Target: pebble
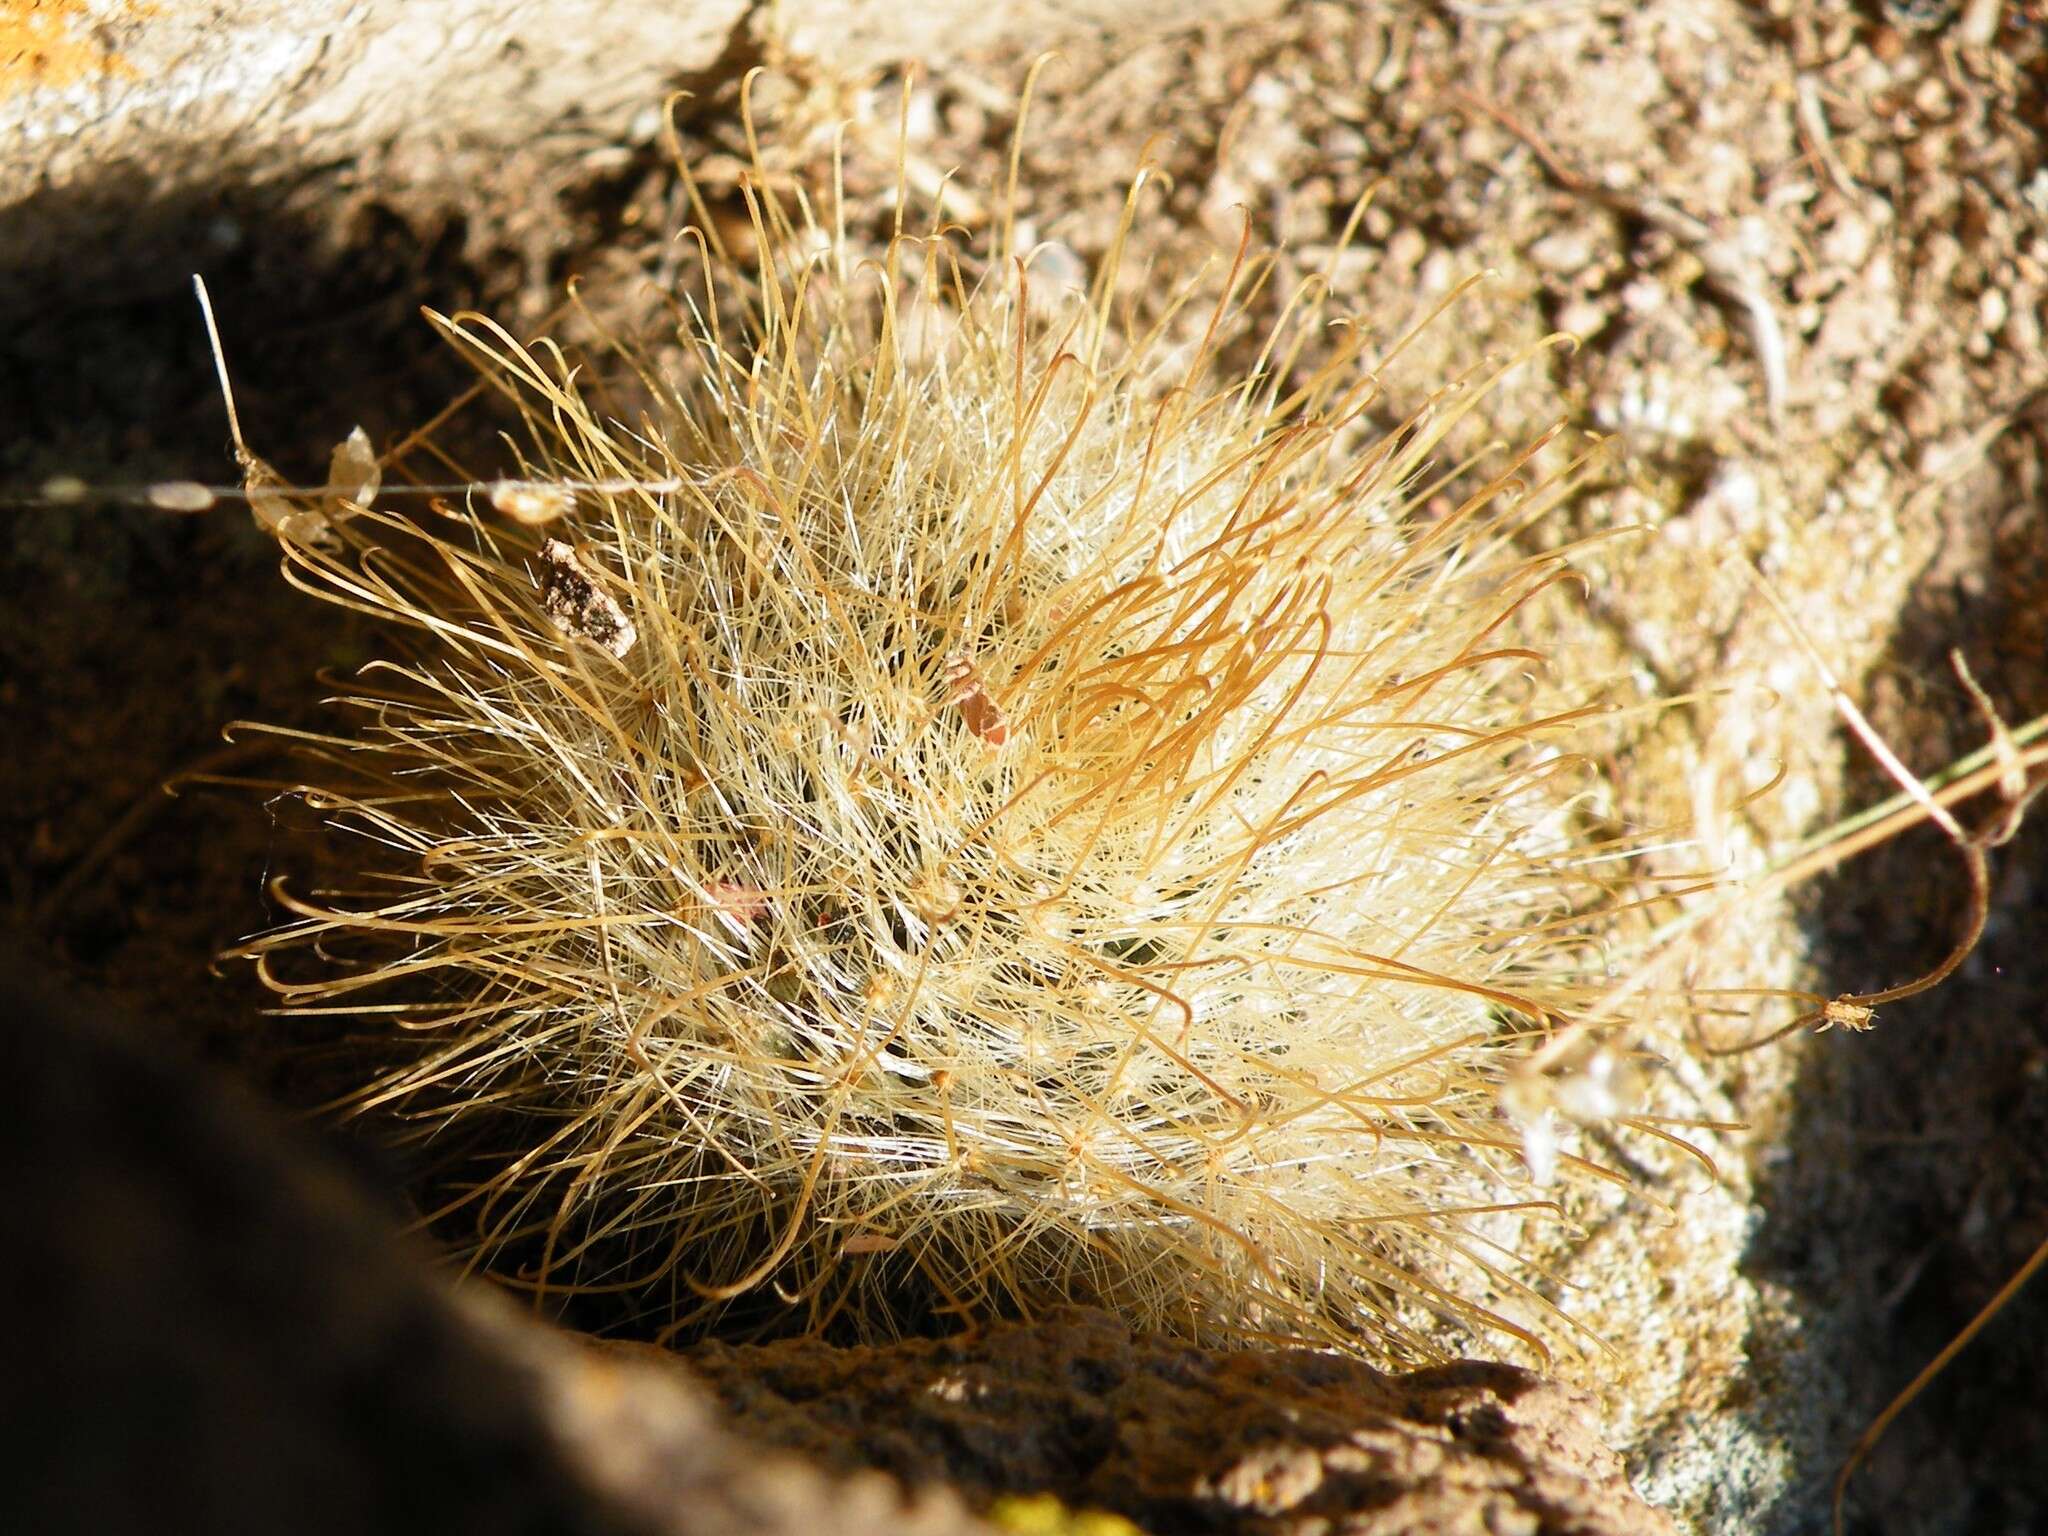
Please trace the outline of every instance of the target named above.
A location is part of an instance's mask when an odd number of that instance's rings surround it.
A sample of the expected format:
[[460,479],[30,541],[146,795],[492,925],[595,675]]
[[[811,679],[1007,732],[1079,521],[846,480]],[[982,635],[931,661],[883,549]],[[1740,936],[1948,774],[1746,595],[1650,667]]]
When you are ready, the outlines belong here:
[[1555,274],[1573,274],[1584,270],[1593,263],[1593,245],[1582,226],[1565,226],[1539,239],[1528,250],[1529,259],[1538,269]]
[[1610,318],[1609,306],[1587,298],[1571,301],[1562,306],[1556,316],[1557,329],[1579,337],[1582,341],[1590,339],[1606,327]]
[[2030,357],[2037,356],[2044,339],[2040,316],[2033,302],[2023,302],[2012,309],[2005,326],[2004,341],[2008,350],[2017,356]]
[[1860,268],[1869,254],[1873,241],[1873,232],[1870,222],[1857,213],[1844,211],[1829,227],[1818,242],[1818,254],[1824,264],[1852,269]]
[[1422,261],[1428,250],[1428,242],[1419,230],[1412,226],[1402,226],[1388,238],[1385,247],[1385,256],[1390,267],[1402,271],[1412,270]]

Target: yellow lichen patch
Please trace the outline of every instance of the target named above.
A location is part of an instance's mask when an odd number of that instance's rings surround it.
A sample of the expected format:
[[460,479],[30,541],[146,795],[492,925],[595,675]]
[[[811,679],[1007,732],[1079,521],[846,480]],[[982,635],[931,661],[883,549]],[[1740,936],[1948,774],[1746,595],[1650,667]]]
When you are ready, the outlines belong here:
[[1022,1536],[1137,1536],[1138,1528],[1121,1516],[1094,1510],[1070,1511],[1052,1494],[1012,1495],[998,1500],[988,1511],[988,1520],[999,1529]]
[[[136,70],[105,37],[94,7],[82,0],[0,0],[0,95],[11,95],[21,90],[60,88],[90,79],[135,78]],[[124,14],[138,14],[148,8],[122,5],[114,8]]]

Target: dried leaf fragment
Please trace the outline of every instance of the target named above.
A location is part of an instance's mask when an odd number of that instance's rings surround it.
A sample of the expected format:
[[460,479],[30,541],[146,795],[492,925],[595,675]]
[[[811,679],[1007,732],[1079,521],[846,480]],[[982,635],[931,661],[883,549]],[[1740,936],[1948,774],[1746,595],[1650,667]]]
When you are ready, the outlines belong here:
[[337,522],[348,513],[341,504],[349,503],[355,508],[369,508],[381,485],[381,471],[374,450],[364,429],[359,424],[332,452],[325,495],[328,517]]
[[248,453],[241,453],[246,499],[258,527],[273,537],[333,553],[342,548],[337,527],[372,504],[381,486],[381,467],[367,434],[359,424],[331,452],[327,482],[312,505],[306,492],[289,487],[267,464]]

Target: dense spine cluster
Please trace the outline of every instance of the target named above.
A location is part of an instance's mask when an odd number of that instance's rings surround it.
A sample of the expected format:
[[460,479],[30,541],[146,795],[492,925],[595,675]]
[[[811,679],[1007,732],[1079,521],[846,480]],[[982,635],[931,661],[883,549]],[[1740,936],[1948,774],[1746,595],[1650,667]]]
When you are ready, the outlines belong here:
[[297,921],[247,946],[292,1011],[360,1011],[389,1060],[356,1099],[448,1154],[434,1225],[508,1282],[541,1294],[620,1294],[676,1331],[737,1309],[886,1332],[922,1312],[964,1318],[1077,1297],[1195,1337],[1317,1339],[1394,1361],[1429,1357],[1445,1338],[1499,1332],[1541,1349],[1572,1331],[1517,1257],[1529,1223],[1555,1220],[1600,1168],[1566,1153],[1541,1183],[1501,1092],[1515,1066],[1574,1026],[1606,984],[1615,850],[1590,845],[1577,737],[1600,705],[1562,695],[1521,633],[1523,611],[1564,569],[1525,536],[1559,490],[1512,479],[1523,463],[1429,480],[1445,434],[1479,391],[1456,382],[1400,420],[1376,397],[1367,332],[1329,325],[1321,284],[1305,286],[1251,366],[1228,377],[1218,357],[1263,269],[1246,259],[1129,320],[1111,252],[1089,293],[1056,291],[1024,254],[902,234],[870,265],[763,196],[758,271],[713,256],[677,350],[570,361],[473,316],[442,323],[526,418],[520,478],[421,520],[364,507],[284,546],[294,580],[390,620],[404,654],[364,672],[347,729],[312,744],[316,803],[381,846],[358,890],[313,896],[279,885]]

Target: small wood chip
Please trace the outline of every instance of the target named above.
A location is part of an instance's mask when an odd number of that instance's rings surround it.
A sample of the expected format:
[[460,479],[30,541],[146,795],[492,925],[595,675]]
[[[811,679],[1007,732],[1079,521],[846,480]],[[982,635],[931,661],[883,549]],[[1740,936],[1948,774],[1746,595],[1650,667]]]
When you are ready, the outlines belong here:
[[637,630],[616,600],[604,589],[598,576],[570,544],[551,538],[541,546],[540,555],[545,567],[540,579],[541,604],[546,615],[564,633],[585,639],[619,659],[625,658],[637,640]]

